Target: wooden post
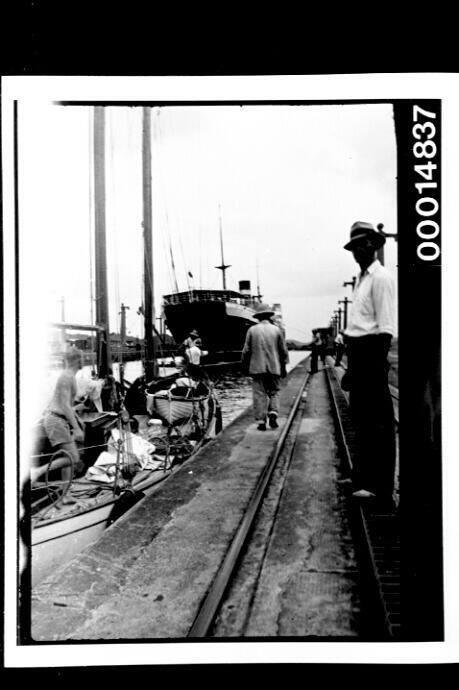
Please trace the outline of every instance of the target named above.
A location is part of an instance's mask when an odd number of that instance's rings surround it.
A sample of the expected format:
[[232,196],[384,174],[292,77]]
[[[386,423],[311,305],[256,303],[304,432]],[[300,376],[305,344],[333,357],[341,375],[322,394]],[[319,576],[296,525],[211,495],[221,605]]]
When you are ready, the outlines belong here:
[[346,296],[343,300],[339,300],[339,304],[343,304],[343,330],[347,328],[347,310],[348,304],[353,303]]
[[95,276],[96,308],[96,324],[104,327],[104,332],[97,331],[97,350],[99,354],[98,373],[101,378],[105,377],[111,364],[111,359],[109,333],[109,319],[107,273],[106,248],[106,228],[105,219],[106,207],[105,184],[105,122],[103,106],[95,106],[94,111],[94,199],[95,221]]
[[342,328],[342,318],[343,310],[342,311],[341,307],[338,307],[337,313],[338,319],[338,330],[339,332]]
[[346,281],[343,283],[343,287],[350,286],[351,286],[351,290],[353,291],[355,286],[356,280],[356,276],[353,276],[351,280],[352,281]]

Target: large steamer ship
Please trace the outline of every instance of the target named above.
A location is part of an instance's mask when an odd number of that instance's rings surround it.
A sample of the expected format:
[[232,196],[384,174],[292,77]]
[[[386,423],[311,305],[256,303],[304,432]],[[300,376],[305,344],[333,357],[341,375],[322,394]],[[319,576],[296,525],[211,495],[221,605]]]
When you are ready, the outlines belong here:
[[[163,296],[163,311],[167,326],[177,344],[182,343],[192,330],[197,330],[201,339],[203,349],[209,353],[205,359],[205,363],[230,362],[239,361],[248,328],[257,322],[255,315],[256,307],[261,301],[261,295],[251,295],[250,281],[239,281],[239,291],[225,290],[191,290]],[[275,312],[274,320],[282,327],[280,303],[271,306]]]

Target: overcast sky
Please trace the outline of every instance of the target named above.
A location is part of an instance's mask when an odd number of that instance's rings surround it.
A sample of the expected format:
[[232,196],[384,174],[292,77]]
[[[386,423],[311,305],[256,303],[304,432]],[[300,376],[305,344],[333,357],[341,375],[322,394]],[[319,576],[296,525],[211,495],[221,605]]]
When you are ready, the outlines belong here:
[[[341,285],[359,271],[350,253],[341,248],[348,239],[350,226],[355,220],[384,223],[386,231],[396,232],[396,148],[391,105],[353,105],[345,106],[224,106],[152,108],[153,235],[156,312],[160,316],[162,295],[174,290],[168,246],[172,244],[179,289],[187,289],[187,271],[192,271],[194,287],[221,288],[219,237],[219,205],[222,220],[228,288],[237,289],[238,280],[249,279],[256,290],[258,262],[261,291],[266,302],[281,302],[287,337],[309,341],[313,327],[327,325],[338,301],[351,291]],[[91,316],[90,284],[93,222],[92,108],[50,105],[21,109],[19,125],[20,169],[19,177],[22,308],[24,316],[33,311],[39,298],[44,319],[61,320],[60,298],[64,297],[66,322],[89,323]],[[119,303],[128,304],[128,332],[142,336],[142,319],[136,312],[142,300],[142,249],[141,108],[106,108],[107,233],[111,331],[119,329]],[[396,244],[391,240],[386,243],[386,265],[396,278]]]

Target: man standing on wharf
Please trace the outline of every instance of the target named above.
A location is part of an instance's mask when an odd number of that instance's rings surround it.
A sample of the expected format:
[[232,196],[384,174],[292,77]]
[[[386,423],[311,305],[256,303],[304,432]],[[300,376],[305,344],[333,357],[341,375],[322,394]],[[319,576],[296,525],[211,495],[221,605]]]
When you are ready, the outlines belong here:
[[394,309],[395,290],[394,283],[386,268],[376,259],[376,252],[385,242],[384,236],[376,231],[370,223],[356,222],[351,227],[350,240],[343,248],[351,251],[361,270],[353,292],[352,305],[345,334],[348,362],[348,387],[350,394],[350,405],[356,433],[356,454],[353,471],[354,498],[376,498],[391,502],[392,498],[395,465],[395,432],[393,408],[388,383],[388,363],[387,358],[395,328]]
[[253,401],[255,419],[258,423],[257,430],[266,431],[266,417],[268,416],[270,428],[278,428],[277,418],[279,411],[279,404],[280,378],[286,376],[286,364],[288,360],[288,352],[281,329],[270,321],[275,312],[267,305],[260,302],[254,315],[260,322],[250,327],[247,333],[242,355],[242,361],[252,379]]

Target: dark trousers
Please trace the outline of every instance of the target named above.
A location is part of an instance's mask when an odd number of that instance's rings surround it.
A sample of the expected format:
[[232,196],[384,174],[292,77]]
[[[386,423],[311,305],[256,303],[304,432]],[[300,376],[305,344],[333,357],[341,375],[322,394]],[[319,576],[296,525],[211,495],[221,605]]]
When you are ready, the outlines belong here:
[[343,344],[336,344],[335,347],[335,366],[338,366],[340,363],[345,350],[345,348]]
[[311,349],[310,371],[310,373],[316,373],[318,370],[318,360],[319,354],[318,347],[314,345],[313,345]]
[[253,404],[255,420],[259,422],[264,422],[268,413],[272,412],[278,415],[280,407],[280,376],[274,374],[266,373],[264,374],[252,374],[252,381]]
[[390,499],[393,493],[396,448],[395,441],[395,426],[392,400],[388,386],[388,369],[387,354],[383,340],[378,334],[356,338],[347,338],[348,371],[350,376],[350,407],[355,430],[356,451],[353,463],[353,482],[356,490],[366,489],[385,499]]

